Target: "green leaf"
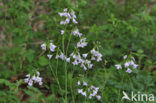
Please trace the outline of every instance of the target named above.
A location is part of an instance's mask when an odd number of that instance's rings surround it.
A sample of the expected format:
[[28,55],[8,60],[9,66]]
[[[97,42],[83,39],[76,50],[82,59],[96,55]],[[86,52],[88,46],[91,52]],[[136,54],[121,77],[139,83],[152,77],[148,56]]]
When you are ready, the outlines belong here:
[[41,56],[39,59],[38,63],[42,66],[45,66],[49,64],[49,63],[48,59],[44,56]]
[[26,57],[29,62],[32,62],[34,57],[34,53],[35,51],[31,49],[29,50],[25,53],[25,55]]

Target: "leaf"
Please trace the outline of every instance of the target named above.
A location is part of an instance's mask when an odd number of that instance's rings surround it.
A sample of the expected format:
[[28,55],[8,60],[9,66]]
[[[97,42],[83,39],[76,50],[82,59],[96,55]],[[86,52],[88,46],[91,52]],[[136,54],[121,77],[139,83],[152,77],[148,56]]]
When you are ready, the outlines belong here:
[[38,63],[42,66],[45,66],[49,64],[49,63],[48,59],[44,56],[41,56],[39,59]]
[[35,51],[31,49],[29,50],[25,53],[25,55],[26,57],[29,62],[32,62],[34,57],[34,53]]

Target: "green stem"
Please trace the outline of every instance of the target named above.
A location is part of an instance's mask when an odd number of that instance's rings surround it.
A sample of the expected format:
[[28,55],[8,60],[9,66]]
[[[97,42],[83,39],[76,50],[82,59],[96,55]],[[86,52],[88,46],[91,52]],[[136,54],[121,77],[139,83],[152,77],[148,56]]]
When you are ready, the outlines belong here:
[[[119,89],[119,94],[118,99],[118,103],[121,103],[120,96],[121,89]],[[122,79],[122,83],[121,81],[122,84],[120,85],[123,85],[124,76],[125,76],[123,72]]]
[[49,66],[51,71],[53,75],[56,80],[57,84],[59,85],[59,89],[62,90],[61,86],[60,85],[59,81],[54,72],[51,65],[50,60],[49,62]]

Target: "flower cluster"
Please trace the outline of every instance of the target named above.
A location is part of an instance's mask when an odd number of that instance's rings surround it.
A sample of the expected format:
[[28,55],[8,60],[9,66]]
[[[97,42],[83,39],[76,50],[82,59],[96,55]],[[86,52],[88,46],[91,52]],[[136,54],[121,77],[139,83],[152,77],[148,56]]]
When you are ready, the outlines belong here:
[[90,60],[86,59],[88,54],[82,54],[82,55],[81,57],[80,53],[71,53],[70,55],[73,59],[74,61],[72,63],[73,65],[77,65],[80,64],[80,67],[84,68],[84,70],[87,70],[87,66],[90,70],[93,66],[93,65]]
[[25,79],[24,80],[25,83],[28,83],[29,86],[32,86],[34,82],[35,83],[39,83],[37,84],[42,85],[43,84],[42,79],[43,78],[38,76],[40,76],[40,73],[38,72],[36,73],[37,75],[30,76],[32,75],[28,74],[27,74]]
[[[86,38],[84,37],[82,37],[82,33],[79,32],[78,28],[77,28],[73,30],[72,31],[71,33],[75,36],[79,37],[79,42],[77,42],[76,51],[75,51],[68,56],[62,52],[58,46],[58,50],[56,55],[55,58],[56,59],[60,59],[69,63],[71,62],[74,66],[78,65],[85,70],[90,69],[94,66],[93,65],[92,61],[96,60],[97,62],[102,61],[102,54],[97,50],[99,50],[99,46],[97,45],[95,49],[95,47],[88,53],[80,54],[79,49],[81,48],[85,48],[83,47],[87,46],[88,42],[86,42]],[[71,12],[68,12],[67,8],[66,10],[65,8],[63,13],[59,13],[60,17],[66,17],[66,20],[64,21],[60,21],[64,23],[60,23],[62,24],[66,24],[70,23],[65,21],[70,21],[72,18],[72,20],[74,24],[76,20],[76,16],[74,11],[72,9]],[[50,47],[50,52],[54,54],[50,55],[52,54],[49,54],[47,55],[50,60],[55,53],[52,52],[54,52],[57,47],[57,46],[53,44],[55,43],[50,43],[49,46],[50,44],[49,49]],[[46,46],[46,43],[45,43],[41,44],[41,46],[42,50],[46,50],[47,47],[48,49],[48,46]],[[63,35],[65,31],[66,30],[61,30],[60,34]],[[70,20],[67,20],[68,19]]]
[[126,54],[123,58],[124,60],[125,61],[121,64],[117,64],[115,65],[118,70],[121,69],[122,69],[122,64],[124,67],[125,69],[126,67],[126,72],[128,73],[132,73],[132,69],[136,69],[138,66],[138,64],[135,64],[135,58],[131,56],[128,57]]
[[79,32],[78,28],[77,28],[73,30],[72,33],[75,37],[76,36],[81,37],[82,35],[83,34]]
[[88,43],[86,42],[86,38],[84,38],[80,39],[80,40],[77,44],[78,49],[79,47],[84,48],[86,46],[87,46]]
[[98,93],[99,87],[92,86],[94,85],[88,86],[88,85],[85,81],[81,82],[79,81],[77,82],[78,86],[82,86],[80,87],[82,88],[86,87],[84,88],[86,89],[78,89],[78,93],[84,96],[90,98],[88,99],[93,99],[91,98],[96,97],[99,101],[101,98],[100,94],[99,96]]
[[[91,60],[95,60],[98,61],[96,62],[102,61],[102,54],[98,51],[97,51],[94,49],[92,49],[91,52],[92,56]],[[96,58],[97,58],[98,59],[96,59]]]
[[56,55],[55,59],[56,57],[56,59],[61,58],[59,59],[64,60],[69,63],[70,62],[70,58],[66,58],[68,57],[64,55],[62,51],[60,54],[61,55]]
[[65,17],[65,20],[60,22],[61,25],[65,25],[70,23],[70,21],[71,19],[74,24],[75,24],[79,23],[76,21],[76,16],[74,11],[68,12],[68,10],[66,9],[64,9],[63,12],[59,12],[60,17]]

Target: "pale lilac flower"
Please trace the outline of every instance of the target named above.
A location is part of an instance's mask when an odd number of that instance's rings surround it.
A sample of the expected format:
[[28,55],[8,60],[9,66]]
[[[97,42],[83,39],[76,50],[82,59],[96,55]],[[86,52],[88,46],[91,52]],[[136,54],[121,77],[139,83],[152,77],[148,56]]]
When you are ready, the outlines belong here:
[[81,67],[83,67],[86,72],[87,68],[82,62]]
[[84,68],[85,72],[87,69],[87,67],[85,65]]
[[93,66],[93,64],[89,64],[88,67],[89,68],[91,69]]
[[75,12],[73,11],[70,12],[70,13],[73,18],[76,18]]
[[72,34],[75,36],[77,36],[81,37],[82,36],[82,32],[81,34],[77,28],[73,31],[72,30]]
[[44,83],[41,81],[40,80],[39,85],[42,85]]
[[93,98],[92,97],[92,95],[89,95],[89,99]]
[[135,60],[135,58],[133,57],[131,57],[134,62]]
[[31,78],[28,83],[29,86],[32,86],[33,84],[33,80]]
[[92,57],[91,60],[96,60],[96,58],[94,57]]
[[82,93],[84,91],[82,89],[78,89],[78,93]]
[[126,68],[130,66],[130,62],[126,62],[124,65]]
[[53,52],[55,51],[56,46],[52,43],[50,43],[50,51]]
[[23,80],[25,81],[23,82],[28,83],[29,82],[29,78],[27,78]]
[[46,50],[46,46],[44,43],[42,44],[41,45],[42,50]]
[[86,38],[84,38],[80,39],[81,40],[77,43],[77,47],[85,48],[83,47],[87,46],[88,43],[86,42]]
[[130,66],[131,65],[134,65],[134,61],[129,61]]
[[90,64],[92,62],[88,60],[84,61],[88,64]]
[[75,21],[77,20],[73,18],[72,20],[74,24],[77,24],[79,22]]
[[117,69],[122,69],[122,66],[119,64],[117,64],[115,65]]
[[133,68],[135,69],[139,66],[137,64],[133,64]]
[[81,85],[80,81],[76,82],[79,84],[77,85]]
[[79,59],[79,63],[84,63],[85,61],[83,59]]
[[55,59],[57,59],[61,56],[58,55],[56,55]]
[[65,24],[67,24],[71,21],[70,20],[68,17],[65,21]]
[[126,55],[122,58],[127,59],[127,55]]
[[92,54],[95,54],[96,53],[95,49],[93,49],[89,52]]
[[39,83],[39,85],[42,85],[42,78],[38,76],[41,74],[38,72],[37,73],[37,77],[36,75],[30,76],[30,74],[26,75],[26,77],[29,77],[24,79],[25,83],[28,83],[29,86],[32,86],[34,82],[35,83]]
[[47,55],[49,59],[53,58],[51,57],[53,56],[49,54]]
[[71,63],[74,65],[78,65],[78,61],[76,60],[73,62]]
[[66,62],[70,63],[68,62],[70,62],[70,58],[66,58]]
[[65,25],[67,23],[65,21],[61,21],[60,23],[61,25]]
[[86,53],[87,54],[82,54],[84,58],[86,58],[88,54]]
[[37,71],[37,76],[40,76],[40,72]]
[[65,34],[64,33],[64,30],[61,30],[61,35]]
[[97,57],[97,62],[102,61],[102,55],[98,50],[97,52],[94,48],[89,52],[93,55],[91,59],[91,60],[95,60],[95,57]]
[[39,82],[38,83],[42,81],[42,78],[38,76],[37,75],[35,82]]
[[66,8],[62,11],[67,12],[67,8]]
[[132,71],[132,70],[128,68],[126,71],[127,73],[131,73]]
[[83,80],[83,85],[86,86],[87,86],[87,83],[84,81]]
[[27,74],[26,77],[30,77],[30,74]]
[[63,55],[62,51],[60,57],[59,55],[60,59],[64,60],[65,58],[64,53]]
[[86,93],[87,92],[83,92],[81,93],[83,96],[87,96]]
[[98,95],[96,96],[99,101],[101,98],[101,97],[102,96]]
[[35,81],[36,81],[36,76],[32,76],[32,78],[31,79]]
[[97,62],[102,61],[102,59],[103,58],[99,57],[97,58]]

